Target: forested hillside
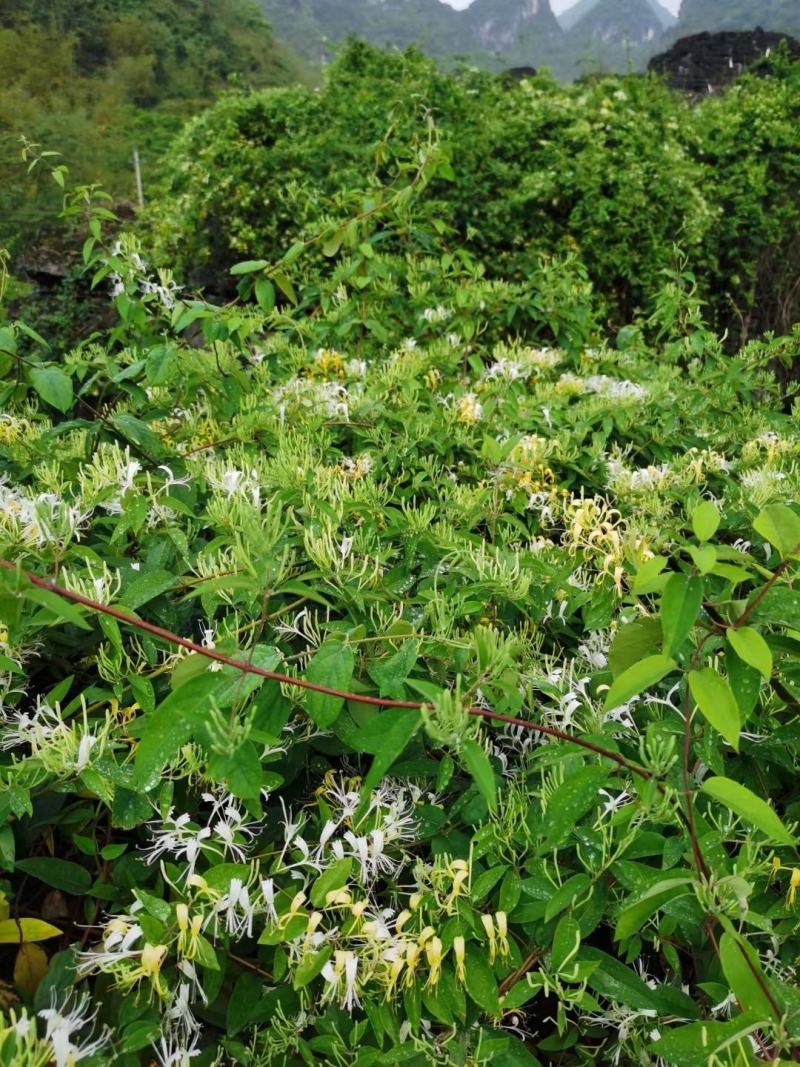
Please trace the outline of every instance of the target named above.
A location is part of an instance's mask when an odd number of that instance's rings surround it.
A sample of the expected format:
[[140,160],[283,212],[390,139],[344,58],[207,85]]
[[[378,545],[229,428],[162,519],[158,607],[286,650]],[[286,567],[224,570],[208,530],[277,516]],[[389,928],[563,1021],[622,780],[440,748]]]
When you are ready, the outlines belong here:
[[284,46],[277,43],[257,6],[247,0],[229,0],[219,5],[197,0],[47,0],[0,0],[0,238],[5,242],[31,232],[53,207],[53,195],[45,202],[34,195],[19,161],[18,141],[21,134],[49,149],[55,144],[69,161],[77,180],[101,181],[114,192],[133,199],[135,190],[131,156],[134,146],[140,148],[147,187],[158,171],[159,158],[183,122],[223,90],[237,84],[244,88],[292,83],[305,76],[303,66]]

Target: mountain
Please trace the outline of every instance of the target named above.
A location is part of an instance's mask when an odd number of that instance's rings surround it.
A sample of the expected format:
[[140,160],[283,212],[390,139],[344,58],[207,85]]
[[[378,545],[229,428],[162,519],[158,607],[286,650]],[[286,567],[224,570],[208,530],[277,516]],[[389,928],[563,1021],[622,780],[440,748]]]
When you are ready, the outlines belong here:
[[548,0],[475,0],[468,9],[457,11],[439,0],[260,0],[263,11],[278,37],[303,55],[319,60],[329,58],[337,44],[353,33],[373,43],[403,48],[414,43],[433,56],[469,56],[485,66],[502,66],[517,62],[534,64],[547,62],[554,41],[559,41],[564,36]]
[[759,26],[766,30],[800,35],[800,3],[796,0],[759,0],[758,4],[750,0],[683,0],[678,21],[671,35],[672,39],[706,31],[751,30]]
[[[599,0],[577,0],[579,1],[556,17],[565,31],[569,31],[601,1]],[[650,6],[659,19],[664,29],[668,29],[677,22],[677,17],[657,0],[647,0]]]
[[658,48],[664,29],[662,20],[648,0],[596,0],[566,35],[566,47],[579,72],[623,70],[627,68],[638,69]]
[[474,0],[470,7],[463,12],[463,16],[470,26],[478,45],[487,51],[518,55],[525,58],[533,58],[537,50],[548,40],[559,40],[562,35],[561,27],[551,9],[549,0]]

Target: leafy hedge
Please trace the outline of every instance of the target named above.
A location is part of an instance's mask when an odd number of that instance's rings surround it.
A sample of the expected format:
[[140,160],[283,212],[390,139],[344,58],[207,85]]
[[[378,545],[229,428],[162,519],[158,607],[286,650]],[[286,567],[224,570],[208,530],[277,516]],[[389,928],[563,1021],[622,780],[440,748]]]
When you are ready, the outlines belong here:
[[383,142],[376,155],[390,184],[357,185],[344,201],[356,207],[280,257],[235,263],[238,297],[218,307],[183,292],[131,234],[107,241],[108,212],[88,189],[67,200],[89,218],[84,264],[114,305],[114,326],[62,354],[21,320],[0,327],[0,814],[1,1061],[12,1064],[310,1065],[667,1063],[673,1067],[791,1061],[800,1047],[797,823],[800,526],[797,424],[769,368],[796,354],[799,335],[750,344],[732,358],[703,323],[699,294],[688,270],[672,272],[655,296],[649,342],[637,324],[603,337],[585,267],[575,255],[538,261],[529,277],[500,279],[458,246],[442,254],[431,196],[451,175],[451,154],[430,120],[417,140]]
[[323,91],[272,91],[227,99],[189,125],[166,163],[169,177],[152,219],[161,248],[184,276],[218,290],[228,267],[246,251],[272,260],[293,240],[303,238],[340,211],[339,203],[373,165],[378,186],[388,177],[372,152],[383,135],[409,142],[418,131],[425,109],[434,115],[452,162],[452,174],[430,186],[427,215],[447,228],[435,240],[436,249],[468,249],[496,277],[527,278],[541,254],[578,253],[594,284],[602,313],[615,328],[650,310],[680,244],[716,325],[742,339],[771,329],[786,333],[797,316],[796,270],[800,227],[800,175],[796,143],[800,106],[800,67],[778,58],[772,61],[771,76],[749,75],[730,92],[694,105],[650,77],[609,78],[562,88],[544,76],[517,83],[473,70],[446,76],[418,54],[390,55],[353,41],[329,71]]

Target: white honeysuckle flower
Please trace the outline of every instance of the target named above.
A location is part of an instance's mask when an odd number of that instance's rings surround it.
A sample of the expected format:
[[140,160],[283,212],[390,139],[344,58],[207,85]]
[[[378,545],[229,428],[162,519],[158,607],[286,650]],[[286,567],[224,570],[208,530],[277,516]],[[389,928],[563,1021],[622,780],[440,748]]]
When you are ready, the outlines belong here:
[[[54,1067],[72,1067],[80,1061],[96,1055],[109,1046],[112,1032],[104,1027],[99,1034],[94,1035],[94,1023],[100,1007],[91,1008],[89,993],[78,995],[71,991],[59,1004],[54,991],[51,995],[50,1007],[39,1011],[38,1016],[45,1021],[45,1040],[52,1047]],[[85,1030],[89,1031],[81,1038],[80,1033]]]
[[337,998],[341,1007],[350,1012],[359,1007],[360,1003],[357,993],[358,967],[359,963],[357,955],[351,951],[336,950],[332,961],[327,962],[321,972],[326,984],[323,994],[323,1000],[329,1000]]
[[193,824],[191,815],[187,812],[175,817],[172,806],[163,818],[146,824],[151,836],[152,844],[142,850],[147,864],[152,864],[166,855],[174,860],[186,862],[188,866],[186,874],[188,878],[193,874],[204,844],[208,842],[212,832],[209,826],[204,827]]
[[270,922],[277,923],[278,917],[275,905],[275,887],[273,878],[261,879],[260,885],[261,889],[263,906],[266,914]]
[[188,1039],[197,1033],[198,1023],[191,1009],[192,997],[192,986],[187,982],[181,982],[168,1004],[163,1017],[168,1032],[172,1035],[181,1035]]
[[199,1055],[202,1051],[199,1047],[200,1035],[195,1033],[189,1042],[184,1042],[173,1036],[162,1036],[158,1044],[152,1045],[154,1051],[160,1067],[191,1067],[191,1060]]
[[597,794],[606,798],[600,816],[600,820],[615,813],[634,799],[631,793],[626,790],[624,790],[615,796],[601,787]]
[[237,940],[245,936],[249,938],[253,936],[253,924],[256,912],[256,905],[251,901],[248,886],[240,879],[236,878],[231,880],[227,891],[214,906],[213,918],[216,930],[218,920],[222,919],[227,933]]
[[166,479],[164,484],[161,488],[163,491],[177,485],[182,486],[187,486],[191,483],[189,477],[181,479],[174,476],[170,467],[166,465],[161,465],[156,469],[166,472]]

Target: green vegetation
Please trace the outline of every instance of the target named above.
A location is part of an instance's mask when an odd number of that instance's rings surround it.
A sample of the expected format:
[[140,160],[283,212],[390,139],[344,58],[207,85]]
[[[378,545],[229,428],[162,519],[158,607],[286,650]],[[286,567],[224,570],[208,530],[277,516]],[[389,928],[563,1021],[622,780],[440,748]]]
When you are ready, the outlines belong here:
[[528,278],[542,255],[577,254],[593,283],[600,315],[614,329],[651,312],[679,244],[708,306],[708,320],[735,337],[761,330],[787,331],[797,318],[796,266],[800,249],[800,160],[796,148],[800,108],[798,67],[778,59],[772,77],[749,76],[730,92],[694,107],[653,78],[630,77],[561,88],[545,77],[518,84],[477,71],[447,76],[419,54],[390,55],[354,42],[333,67],[321,92],[290,90],[227,98],[187,127],[166,164],[167,180],[153,217],[162,253],[186,277],[221,291],[229,265],[249,252],[273,261],[285,246],[306,239],[352,203],[351,189],[369,169],[378,188],[392,176],[374,147],[390,125],[393,141],[410,145],[419,123],[409,100],[431,109],[452,168],[432,182],[425,204],[433,251],[446,252],[456,243],[484,264],[491,277]]
[[[789,384],[800,349],[800,315],[784,292],[785,334],[756,337],[764,263],[777,293],[797,247],[798,70],[785,62],[693,111],[651,79],[611,79],[566,90],[542,78],[517,87],[485,74],[443,75],[418,55],[392,56],[352,44],[317,93],[287,88],[227,96],[186,128],[167,159],[165,187],[146,225],[126,231],[97,188],[75,187],[58,157],[27,152],[34,176],[53,182],[82,238],[82,271],[111,312],[105,326],[72,313],[73,345],[5,305],[5,257],[0,262],[0,1059],[13,1067],[311,1067],[648,1065],[738,1067],[795,1062],[800,1055],[798,794],[800,669],[800,409]],[[748,341],[735,351],[717,329],[735,301]]]
[[34,197],[19,165],[19,136],[48,145],[55,143],[70,160],[76,179],[101,182],[115,193],[134,200],[135,188],[131,157],[134,147],[140,148],[147,192],[159,173],[160,159],[185,119],[209,103],[219,91],[233,84],[253,87],[293,83],[304,75],[299,61],[273,39],[270,28],[251,0],[230,0],[218,5],[196,0],[95,0],[44,2],[37,0],[4,0],[0,5],[0,159],[0,242],[25,240],[52,212],[56,190]]

